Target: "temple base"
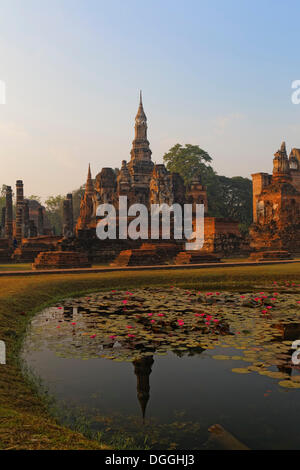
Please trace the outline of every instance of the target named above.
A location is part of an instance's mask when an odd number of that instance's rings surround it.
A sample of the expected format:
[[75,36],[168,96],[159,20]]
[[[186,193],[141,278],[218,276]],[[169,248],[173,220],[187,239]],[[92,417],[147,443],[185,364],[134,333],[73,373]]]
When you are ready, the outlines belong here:
[[88,256],[84,253],[78,252],[62,251],[50,252],[41,252],[37,257],[32,265],[32,269],[37,270],[65,269],[80,268],[87,268],[92,266],[88,259]]
[[183,251],[178,254],[175,259],[175,264],[196,264],[220,262],[220,257],[217,256],[211,253],[207,253],[194,250],[190,251]]
[[277,250],[279,251],[263,251],[255,252],[251,253],[249,259],[252,261],[267,261],[282,260],[286,260],[293,259],[293,258],[290,252],[282,250]]

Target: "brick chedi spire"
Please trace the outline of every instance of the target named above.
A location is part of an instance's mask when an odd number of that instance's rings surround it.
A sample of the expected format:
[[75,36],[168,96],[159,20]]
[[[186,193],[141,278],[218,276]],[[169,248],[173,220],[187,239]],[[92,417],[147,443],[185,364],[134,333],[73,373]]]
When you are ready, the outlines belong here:
[[87,195],[93,195],[94,189],[94,187],[91,175],[91,170],[90,165],[89,163],[88,172],[87,180],[86,184],[85,191]]
[[273,165],[273,177],[278,180],[278,179],[282,180],[282,179],[286,180],[290,178],[290,173],[288,157],[287,155],[285,142],[282,142],[280,149],[274,154]]
[[136,202],[145,204],[148,202],[149,194],[149,185],[154,165],[151,159],[152,152],[151,152],[147,138],[147,119],[143,107],[141,91],[140,93],[140,101],[138,111],[135,120],[135,137],[132,144],[131,159],[127,166],[132,182],[132,189],[134,192]]
[[135,137],[132,144],[133,144],[131,152],[131,160],[138,160],[151,161],[151,155],[152,153],[149,146],[149,142],[147,139],[147,118],[144,111],[143,107],[142,96],[142,92],[140,92],[140,99],[138,111],[135,120]]

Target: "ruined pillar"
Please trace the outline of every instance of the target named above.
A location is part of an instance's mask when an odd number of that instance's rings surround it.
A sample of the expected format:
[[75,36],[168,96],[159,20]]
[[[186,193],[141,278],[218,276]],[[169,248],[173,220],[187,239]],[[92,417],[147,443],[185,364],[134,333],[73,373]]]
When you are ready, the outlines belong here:
[[13,212],[12,195],[12,191],[11,186],[6,186],[6,204],[5,225],[5,237],[12,241],[13,237]]
[[63,234],[64,238],[69,238],[73,236],[71,220],[72,219],[71,214],[71,207],[70,200],[66,198],[63,202]]
[[74,221],[73,204],[73,197],[72,193],[68,193],[70,194],[67,194],[67,200],[69,201],[70,207],[70,211],[69,215],[70,219],[70,229],[73,236],[74,232]]
[[29,236],[29,202],[28,200],[24,200],[23,209],[23,220],[24,234],[23,232],[24,238],[28,238]]
[[30,220],[29,223],[29,237],[32,238],[37,236],[37,229],[35,225],[34,220]]
[[19,179],[16,183],[16,238],[18,245],[20,245],[22,241],[23,231],[23,205],[24,201],[23,186],[23,182]]
[[6,211],[6,207],[3,207],[1,213],[1,238],[4,238],[5,236],[5,221]]
[[44,216],[43,207],[39,207],[38,210],[38,228],[37,226],[38,231],[38,235],[44,235]]

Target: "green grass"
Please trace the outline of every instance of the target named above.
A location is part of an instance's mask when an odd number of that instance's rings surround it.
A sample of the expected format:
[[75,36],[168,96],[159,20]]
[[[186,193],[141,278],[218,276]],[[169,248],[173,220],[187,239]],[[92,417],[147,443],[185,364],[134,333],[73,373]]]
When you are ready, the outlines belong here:
[[14,264],[0,264],[0,271],[18,271],[31,270],[32,268],[32,264],[30,263],[18,263]]
[[79,433],[74,432],[57,424],[49,412],[46,404],[39,393],[38,387],[23,375],[19,355],[26,329],[33,315],[46,306],[66,297],[76,296],[102,289],[125,289],[148,286],[169,286],[174,285],[201,290],[237,290],[242,291],[265,288],[275,281],[293,280],[300,283],[300,263],[249,267],[213,268],[192,270],[121,272],[79,274],[8,277],[0,277],[0,339],[6,341],[7,351],[7,365],[0,367],[0,449],[97,449],[104,448],[101,443],[89,440]]

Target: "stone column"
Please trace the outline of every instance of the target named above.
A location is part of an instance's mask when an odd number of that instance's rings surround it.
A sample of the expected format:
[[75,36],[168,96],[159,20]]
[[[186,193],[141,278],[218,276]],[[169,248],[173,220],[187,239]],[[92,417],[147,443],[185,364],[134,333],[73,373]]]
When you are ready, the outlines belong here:
[[4,207],[2,208],[1,217],[1,238],[4,238],[5,236],[5,219],[6,211],[6,207]]
[[67,194],[67,200],[69,201],[70,207],[70,211],[69,215],[70,221],[70,230],[73,236],[74,232],[74,222],[73,205],[73,197],[72,193],[68,193],[70,194]]
[[23,186],[23,182],[19,179],[16,183],[16,239],[19,246],[20,244],[21,246],[23,233],[22,234],[23,222],[23,205],[24,201]]
[[63,202],[63,234],[64,238],[68,238],[72,237],[71,220],[71,208],[70,201],[69,199],[65,199]]
[[24,200],[23,211],[23,216],[24,234],[24,238],[28,238],[29,236],[29,202],[28,200]]
[[44,218],[43,207],[39,207],[38,210],[38,235],[44,235]]
[[37,229],[35,225],[34,220],[29,220],[29,237],[32,238],[37,236]]
[[5,237],[12,241],[13,237],[13,213],[12,194],[12,190],[10,186],[6,186],[6,204],[5,225]]

